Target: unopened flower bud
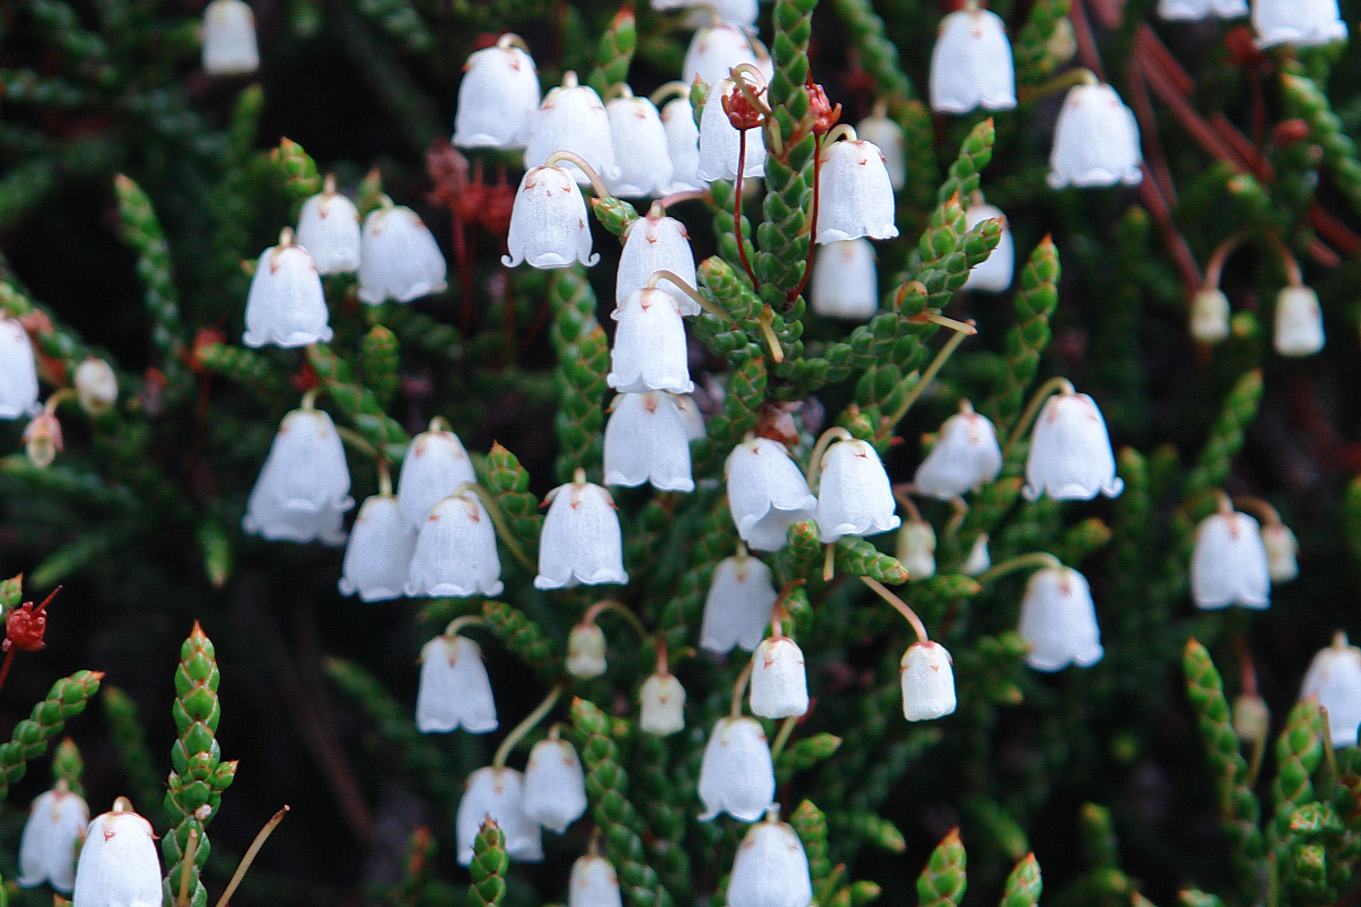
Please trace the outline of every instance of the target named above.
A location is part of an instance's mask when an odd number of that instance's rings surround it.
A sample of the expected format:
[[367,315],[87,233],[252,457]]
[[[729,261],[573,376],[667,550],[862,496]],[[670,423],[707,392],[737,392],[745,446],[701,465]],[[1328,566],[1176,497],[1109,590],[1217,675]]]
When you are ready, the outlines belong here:
[[658,736],[667,736],[684,729],[684,708],[686,697],[685,690],[676,677],[669,673],[658,672],[651,675],[645,680],[640,691],[640,707],[639,725],[645,732]]
[[112,408],[118,397],[118,387],[116,375],[107,361],[94,357],[87,357],[76,369],[73,381],[79,404],[88,415],[96,417],[107,412]]
[[1071,21],[1066,15],[1057,20],[1047,41],[1044,46],[1045,54],[1057,69],[1075,58],[1078,50],[1078,46],[1075,33]]
[[1264,743],[1269,732],[1270,715],[1265,702],[1260,695],[1244,693],[1235,699],[1232,709],[1232,726],[1240,741],[1249,744],[1260,745]]
[[936,543],[936,536],[930,524],[922,520],[910,520],[901,526],[897,535],[895,556],[907,570],[912,581],[923,580],[934,575],[936,571],[935,555]]
[[36,467],[43,468],[51,464],[57,455],[63,448],[61,425],[55,414],[43,412],[33,418],[26,427],[22,435],[27,457]]
[[809,703],[804,656],[802,650],[791,638],[782,636],[764,639],[753,653],[750,683],[750,703],[752,712],[761,717],[776,719],[802,715],[808,711]]
[[606,652],[606,640],[602,630],[596,623],[582,623],[575,625],[569,635],[566,669],[572,676],[584,679],[594,678],[602,675],[607,671]]
[[904,716],[908,721],[933,720],[953,713],[957,705],[951,657],[945,647],[933,641],[913,643],[905,652],[900,663],[900,677],[902,690]]
[[1294,357],[1306,357],[1316,354],[1323,348],[1325,341],[1322,314],[1317,295],[1311,288],[1303,286],[1285,286],[1277,296],[1274,321],[1273,344],[1279,355]]
[[1217,287],[1206,286],[1196,292],[1192,299],[1190,310],[1190,333],[1193,339],[1203,343],[1214,344],[1226,340],[1230,333],[1230,303],[1226,295]]
[[1294,533],[1283,524],[1277,522],[1264,525],[1261,532],[1263,544],[1267,555],[1268,574],[1274,583],[1289,582],[1297,577],[1299,571],[1297,558],[1298,550],[1298,543]]

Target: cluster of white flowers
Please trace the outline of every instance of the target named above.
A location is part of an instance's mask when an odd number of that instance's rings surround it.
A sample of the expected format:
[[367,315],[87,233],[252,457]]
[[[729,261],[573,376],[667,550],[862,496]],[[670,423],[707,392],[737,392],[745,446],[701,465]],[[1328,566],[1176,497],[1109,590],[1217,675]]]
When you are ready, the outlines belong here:
[[160,903],[162,887],[161,867],[152,827],[145,818],[133,811],[126,798],[119,797],[112,810],[90,820],[86,801],[68,788],[65,782],[59,782],[54,789],[35,797],[21,836],[18,885],[27,888],[45,883],[83,907],[120,907],[124,905],[154,905]]

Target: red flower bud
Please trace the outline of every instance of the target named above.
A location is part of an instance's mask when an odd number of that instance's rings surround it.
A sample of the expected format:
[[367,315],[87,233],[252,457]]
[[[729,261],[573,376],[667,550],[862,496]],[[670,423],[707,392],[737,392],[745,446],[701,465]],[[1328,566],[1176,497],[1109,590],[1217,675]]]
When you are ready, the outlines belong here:
[[[742,86],[734,85],[730,92],[722,97],[722,107],[732,126],[739,131],[760,127],[764,118],[763,112],[742,90]],[[757,94],[765,88],[753,89]]]
[[47,622],[46,607],[60,591],[62,587],[58,586],[49,596],[36,606],[30,601],[11,611],[5,621],[7,637],[2,647],[7,650],[12,646],[25,651],[39,651],[45,647],[44,636]]
[[815,134],[820,136],[825,134],[839,121],[842,108],[840,104],[832,105],[822,85],[812,82],[810,76],[806,82],[806,87],[809,97],[810,107],[808,116],[812,123],[812,130]]

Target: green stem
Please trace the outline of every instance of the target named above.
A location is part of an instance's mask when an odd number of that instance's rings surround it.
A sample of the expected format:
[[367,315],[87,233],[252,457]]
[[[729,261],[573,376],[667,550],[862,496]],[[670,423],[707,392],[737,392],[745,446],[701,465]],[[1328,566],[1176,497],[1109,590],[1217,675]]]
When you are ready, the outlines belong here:
[[489,514],[502,541],[518,562],[532,572],[537,572],[537,566],[529,557],[515,538],[496,500],[489,491],[473,482],[464,482],[455,489],[454,495],[463,495],[470,492],[474,494]]
[[584,614],[582,622],[589,624],[595,622],[599,614],[607,610],[621,615],[625,620],[638,634],[642,640],[647,641],[651,639],[651,635],[635,613],[620,602],[613,599],[603,599],[590,606]]
[[1003,449],[1004,458],[1009,454],[1028,430],[1039,412],[1041,407],[1050,396],[1057,392],[1068,394],[1076,393],[1074,387],[1068,379],[1061,377],[1055,377],[1042,384],[1032,397],[1013,429]]
[[798,721],[800,716],[790,716],[785,718],[781,725],[776,737],[771,746],[771,754],[772,760],[777,758],[787,743]]
[[920,397],[965,338],[976,331],[965,332],[952,327],[956,331],[942,348],[912,389],[894,412],[890,415],[888,425],[895,425],[901,420]]
[[815,444],[805,478],[810,490],[816,494],[817,481],[820,477],[819,475],[821,463],[826,451],[835,440],[854,440],[854,436],[845,427],[835,426],[824,431]]
[[1064,565],[1056,556],[1047,552],[1031,552],[1003,561],[978,576],[977,580],[980,585],[984,585],[1003,576],[1032,566],[1053,569],[1063,569]]
[[888,588],[871,577],[865,576],[859,576],[861,580],[896,610],[909,622],[921,643],[930,642],[929,637],[923,622],[914,610]]
[[551,710],[556,703],[562,691],[561,686],[554,686],[545,698],[523,721],[510,731],[495,752],[492,764],[494,768],[504,768],[507,759],[514,746],[536,726]]

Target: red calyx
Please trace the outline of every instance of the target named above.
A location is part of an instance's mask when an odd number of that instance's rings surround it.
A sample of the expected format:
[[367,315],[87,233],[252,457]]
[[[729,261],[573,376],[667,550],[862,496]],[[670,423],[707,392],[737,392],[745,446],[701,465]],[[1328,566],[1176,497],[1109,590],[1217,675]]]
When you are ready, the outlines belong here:
[[832,105],[822,85],[812,82],[809,76],[805,86],[809,96],[810,107],[808,116],[812,123],[812,132],[820,137],[825,134],[839,121],[842,109],[840,104]]
[[740,131],[760,127],[764,118],[764,112],[744,94],[740,86],[735,86],[721,98],[722,107],[732,126]]
[[46,607],[62,589],[59,585],[49,596],[36,606],[30,601],[12,610],[6,618],[5,624],[7,637],[1,648],[8,650],[12,647],[27,651],[39,651],[45,647],[44,637],[47,620]]

